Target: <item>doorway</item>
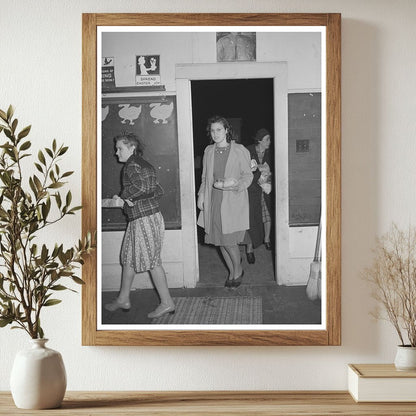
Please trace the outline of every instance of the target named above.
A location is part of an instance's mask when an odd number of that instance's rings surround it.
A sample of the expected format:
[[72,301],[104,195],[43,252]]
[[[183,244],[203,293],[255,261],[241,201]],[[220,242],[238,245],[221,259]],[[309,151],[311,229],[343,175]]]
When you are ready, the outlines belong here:
[[[192,173],[195,167],[194,156],[194,129],[192,94],[193,85],[197,85],[196,81],[201,81],[202,89],[205,82],[211,80],[227,82],[230,89],[235,80],[237,85],[252,80],[246,84],[247,88],[255,88],[257,82],[263,83],[267,87],[268,82],[273,105],[268,106],[254,123],[268,123],[269,128],[274,129],[272,136],[274,137],[275,187],[274,197],[275,209],[279,214],[275,219],[275,234],[274,251],[276,270],[276,283],[281,284],[287,273],[289,245],[288,210],[288,156],[287,84],[287,62],[264,63],[244,62],[233,62],[231,63],[199,64],[177,64],[176,70],[177,102],[179,149],[181,168],[181,207],[183,220],[181,233],[183,254],[185,253],[183,265],[185,287],[195,287],[199,279],[197,227],[195,221],[197,211],[195,198],[196,186],[196,179]],[[250,129],[243,128],[243,120],[239,121],[242,116],[228,116],[240,125],[241,140],[250,140]],[[248,94],[239,101],[245,102],[250,108],[252,99]],[[205,130],[206,116],[204,123],[195,128]],[[197,132],[206,139],[206,132]],[[208,138],[205,144],[204,148],[208,143]],[[251,129],[255,130],[254,124]]]
[[[202,159],[205,148],[210,142],[210,138],[207,134],[206,129],[207,120],[214,115],[224,116],[231,124],[233,131],[233,139],[247,147],[253,143],[253,138],[257,130],[264,127],[270,132],[274,132],[274,111],[273,78],[246,79],[196,80],[191,82],[194,165],[195,192],[199,189],[202,170]],[[223,286],[227,269],[217,248],[204,244],[204,230],[197,226],[199,277],[198,286]],[[255,249],[255,262],[248,264],[245,247],[243,244],[240,248],[246,283],[261,285],[271,284],[275,281],[274,260],[273,251],[267,250],[263,245]],[[271,211],[272,217],[275,211],[273,206]],[[273,163],[270,171],[275,171]],[[273,156],[273,146],[270,152]],[[271,237],[273,242],[273,231]]]

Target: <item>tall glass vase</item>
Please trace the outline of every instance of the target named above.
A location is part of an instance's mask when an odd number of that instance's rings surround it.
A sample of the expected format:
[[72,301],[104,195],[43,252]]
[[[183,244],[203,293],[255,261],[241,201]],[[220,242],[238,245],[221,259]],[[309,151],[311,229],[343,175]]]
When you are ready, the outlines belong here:
[[45,346],[47,339],[31,339],[31,348],[17,353],[14,362],[11,373],[10,384],[12,396],[16,406],[23,409],[47,409],[59,407],[61,405],[66,389],[66,373],[63,361],[60,353]]

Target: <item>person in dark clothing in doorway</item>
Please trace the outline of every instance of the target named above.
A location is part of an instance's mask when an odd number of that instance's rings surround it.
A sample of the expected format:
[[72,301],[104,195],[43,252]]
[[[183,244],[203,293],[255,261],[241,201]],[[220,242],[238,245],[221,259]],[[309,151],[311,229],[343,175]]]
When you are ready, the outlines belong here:
[[248,189],[250,213],[250,227],[245,236],[247,262],[251,264],[255,263],[254,249],[264,243],[267,250],[271,250],[271,243],[270,239],[271,229],[271,165],[272,167],[270,150],[271,140],[271,136],[268,130],[261,128],[256,133],[252,145],[246,146],[250,153],[252,171],[254,176],[251,184]]

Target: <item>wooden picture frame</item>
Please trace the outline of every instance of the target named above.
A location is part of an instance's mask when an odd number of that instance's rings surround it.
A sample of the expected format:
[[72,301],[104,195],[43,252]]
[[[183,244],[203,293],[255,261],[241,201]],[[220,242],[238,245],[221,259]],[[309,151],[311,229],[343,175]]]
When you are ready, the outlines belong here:
[[[322,329],[290,329],[273,329],[258,327],[239,329],[216,329],[211,326],[196,330],[183,328],[177,329],[147,329],[143,330],[117,329],[97,329],[97,291],[98,271],[96,254],[89,257],[83,267],[83,278],[85,282],[82,293],[82,345],[161,345],[165,346],[234,345],[263,345],[320,345],[341,345],[341,293],[340,289],[341,269],[341,163],[340,155],[341,143],[341,74],[341,15],[336,13],[304,14],[106,14],[88,13],[83,15],[82,62],[82,160],[83,166],[82,199],[83,210],[82,225],[83,233],[100,228],[97,221],[97,28],[104,26],[171,27],[193,26],[197,27],[214,26],[227,32],[230,27],[255,26],[259,27],[314,28],[323,28],[326,49],[321,52],[325,54],[325,81],[322,85],[325,100],[322,104],[326,121],[322,131],[326,146],[323,160],[326,188],[323,213],[325,214],[323,232],[326,285],[321,289],[324,315]],[[180,88],[186,88],[186,82],[197,77],[186,64],[176,70],[183,75]],[[187,117],[185,113],[178,110],[178,119]],[[122,87],[119,91],[130,91],[135,88]],[[284,106],[288,95],[281,97]],[[183,216],[182,227],[188,220]],[[257,47],[257,56],[261,52]],[[190,124],[187,118],[184,123]],[[185,169],[190,166],[181,166]]]

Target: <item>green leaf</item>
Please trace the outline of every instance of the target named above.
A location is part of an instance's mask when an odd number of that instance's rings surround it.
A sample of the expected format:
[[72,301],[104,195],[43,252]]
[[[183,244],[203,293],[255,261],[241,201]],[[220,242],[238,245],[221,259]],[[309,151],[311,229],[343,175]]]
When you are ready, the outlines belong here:
[[62,244],[58,247],[57,252],[57,254],[58,256],[62,254],[63,250],[63,244]]
[[55,197],[58,208],[60,208],[62,206],[62,202],[61,197],[59,193],[57,193],[54,195]]
[[33,244],[30,249],[32,253],[33,256],[36,256],[37,252],[37,245],[35,244]]
[[41,191],[42,190],[42,186],[41,182],[37,176],[35,175],[33,175],[33,179],[34,183],[35,184],[38,191]]
[[67,145],[66,147],[62,147],[59,152],[58,156],[61,156],[67,152],[68,148]]
[[38,171],[41,171],[39,172],[43,173],[43,169],[41,165],[39,163],[35,162],[34,164]]
[[48,188],[54,189],[59,188],[65,185],[64,184],[63,182],[55,182],[48,186]]
[[12,139],[12,137],[13,137],[11,132],[8,128],[4,128],[4,133],[6,136],[7,137],[10,139]]
[[67,171],[69,172],[66,172],[60,177],[63,178],[67,177],[73,174],[75,172],[73,171]]
[[66,259],[66,255],[63,251],[59,251],[58,253],[58,257],[61,263],[64,264],[66,263],[67,257]]
[[56,242],[55,245],[51,255],[52,258],[55,258],[57,256],[58,250],[58,246]]
[[42,338],[40,339],[44,338],[44,332],[40,325],[40,323],[39,321],[38,328],[38,334],[39,338]]
[[60,274],[61,277],[69,277],[73,276],[73,272],[69,271],[61,271]]
[[46,166],[46,161],[43,153],[40,149],[38,153],[38,158],[41,163]]
[[30,187],[36,198],[38,193],[37,189],[35,185],[32,177],[29,178],[29,183]]
[[8,325],[12,322],[13,322],[13,318],[9,317],[7,318],[0,318],[0,327],[4,327]]
[[4,120],[6,123],[7,121],[7,114],[2,110],[0,110],[0,118]]
[[43,306],[48,307],[46,306],[51,306],[56,305],[62,302],[62,300],[56,299],[50,299],[46,301],[43,305]]
[[29,149],[31,146],[31,142],[29,141],[27,141],[23,143],[20,148],[20,151],[23,151]]
[[44,263],[45,262],[48,255],[48,250],[45,244],[42,245],[41,256],[41,261]]
[[61,285],[57,285],[53,286],[49,289],[59,291],[65,290],[69,289],[65,286]]
[[29,133],[31,129],[31,126],[30,125],[28,126],[21,130],[22,131],[18,134],[18,138],[19,140],[27,136]]
[[67,195],[66,196],[66,205],[67,207],[71,204],[72,200],[72,196],[71,191],[68,191]]
[[12,118],[14,113],[14,109],[12,105],[10,105],[7,111],[7,121],[11,121],[11,117]]
[[36,222],[31,222],[29,226],[29,232],[32,234],[39,229],[39,224]]
[[18,121],[18,119],[14,119],[16,120],[13,120],[11,127],[13,133],[15,132],[17,127]]
[[56,139],[53,139],[52,148],[54,153],[55,151],[56,153],[56,148],[57,144],[56,143]]
[[46,221],[47,218],[50,211],[50,204],[45,203],[41,205],[42,209],[42,216],[45,221]]
[[83,280],[76,276],[72,276],[71,279],[76,283],[82,285],[86,284],[85,283]]
[[53,151],[52,153],[51,149],[47,148],[45,148],[46,153],[52,158],[53,158]]
[[71,208],[70,212],[72,213],[81,209],[82,209],[82,206],[76,206],[72,208]]

